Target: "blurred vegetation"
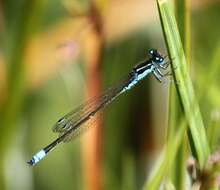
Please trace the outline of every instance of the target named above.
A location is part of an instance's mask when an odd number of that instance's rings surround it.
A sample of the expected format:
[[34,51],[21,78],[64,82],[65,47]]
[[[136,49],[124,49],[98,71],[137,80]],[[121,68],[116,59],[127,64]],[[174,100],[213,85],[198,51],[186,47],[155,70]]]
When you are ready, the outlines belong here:
[[[219,174],[220,154],[219,149],[220,125],[220,96],[219,79],[220,64],[219,11],[220,5],[218,1],[201,1],[177,0],[172,4],[168,1],[100,0],[22,0],[18,1],[9,0],[0,2],[0,29],[1,33],[0,74],[0,189],[43,189],[80,189],[118,189],[173,189],[219,189]],[[77,106],[93,93],[97,93],[93,85],[88,82],[97,78],[97,85],[101,87],[100,92],[114,84],[126,75],[134,65],[146,57],[148,48],[155,48],[164,54],[169,54],[172,64],[173,77],[166,79],[164,83],[160,84],[152,77],[148,77],[136,87],[113,102],[102,114],[101,149],[96,155],[85,154],[85,146],[82,146],[86,138],[90,139],[91,134],[85,134],[69,143],[61,145],[37,165],[32,168],[27,166],[26,162],[34,153],[48,144],[57,137],[50,131],[53,124],[63,115]],[[90,186],[85,173],[90,174],[92,179],[97,172],[101,175],[100,180],[93,182],[101,184]],[[88,167],[88,161],[94,157],[100,161],[101,168],[95,167]],[[182,43],[177,47],[178,42],[172,41],[172,35],[179,32]],[[190,107],[182,92],[197,102]],[[174,12],[178,28],[169,28],[172,23],[168,15],[174,19]],[[166,30],[172,29],[170,42]],[[190,88],[183,88],[182,83],[190,84]],[[91,75],[93,69],[98,69],[97,75]],[[198,117],[194,109],[198,109],[202,114]],[[100,145],[90,143],[88,149]],[[164,20],[163,13],[168,13]],[[182,60],[179,55],[187,57]],[[184,72],[179,71],[184,67]],[[163,23],[167,21],[168,26]],[[194,92],[190,91],[192,87]]]

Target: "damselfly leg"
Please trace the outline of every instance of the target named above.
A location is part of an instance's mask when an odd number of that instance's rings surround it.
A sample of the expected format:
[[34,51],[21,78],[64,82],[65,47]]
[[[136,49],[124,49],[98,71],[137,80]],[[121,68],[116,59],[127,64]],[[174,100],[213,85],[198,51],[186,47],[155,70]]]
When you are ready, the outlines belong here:
[[154,69],[153,72],[154,77],[160,82],[162,82],[162,77],[159,73],[158,70]]

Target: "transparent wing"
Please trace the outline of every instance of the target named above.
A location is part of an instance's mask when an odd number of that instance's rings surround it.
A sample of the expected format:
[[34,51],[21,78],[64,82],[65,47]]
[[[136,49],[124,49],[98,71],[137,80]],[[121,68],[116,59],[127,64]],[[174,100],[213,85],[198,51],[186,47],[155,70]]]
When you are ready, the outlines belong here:
[[[79,136],[86,131],[91,127],[95,126],[97,124],[96,121],[98,121],[98,117],[99,119],[102,113],[102,111],[97,112],[94,116],[94,117],[91,118],[78,127],[73,130],[70,134],[66,135],[64,139],[63,138],[63,142],[67,143],[68,142]],[[59,133],[59,136],[65,135],[66,132],[65,131],[61,133]]]
[[116,85],[108,89],[100,96],[91,99],[74,110],[70,112],[56,122],[56,124],[52,127],[53,132],[57,132],[64,142],[67,142],[85,130],[87,125],[83,125],[89,120],[101,109],[105,107],[111,102],[122,92],[123,88],[129,84],[132,79],[133,81],[133,77],[134,76],[130,75]]
[[52,127],[53,132],[61,133],[64,132],[70,128],[71,126],[72,125],[78,121],[83,117],[81,116],[89,112],[89,110],[91,110],[98,101],[99,101],[100,97],[96,97],[89,100],[83,104],[79,106],[75,109],[67,114],[56,122],[56,124]]

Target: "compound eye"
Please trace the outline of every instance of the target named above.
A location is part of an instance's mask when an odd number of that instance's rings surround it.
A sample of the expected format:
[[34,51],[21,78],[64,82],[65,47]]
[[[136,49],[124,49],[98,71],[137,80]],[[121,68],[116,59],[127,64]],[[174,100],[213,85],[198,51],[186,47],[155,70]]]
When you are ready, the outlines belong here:
[[149,54],[153,55],[154,54],[154,50],[152,48],[150,51],[149,49]]

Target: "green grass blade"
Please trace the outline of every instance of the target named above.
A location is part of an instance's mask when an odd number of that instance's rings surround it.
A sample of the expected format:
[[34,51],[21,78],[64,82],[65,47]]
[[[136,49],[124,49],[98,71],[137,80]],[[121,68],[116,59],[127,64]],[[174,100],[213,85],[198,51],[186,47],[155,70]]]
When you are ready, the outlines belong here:
[[175,0],[175,13],[179,31],[182,41],[186,57],[187,61],[188,65],[189,64],[191,52],[190,43],[191,39],[190,38],[190,25],[191,27],[190,22],[191,21],[190,16],[191,11],[190,10],[191,1],[189,0]]
[[187,68],[186,61],[183,49],[178,30],[174,14],[166,0],[157,0],[158,7],[161,21],[166,42],[169,54],[173,60],[172,67],[173,72],[177,91],[188,123],[190,127],[190,134],[192,138],[193,145],[192,149],[194,149],[199,163],[200,168],[203,168],[205,164],[209,154],[209,148],[207,139],[202,118],[200,112],[198,104],[196,100],[192,83],[188,73]]
[[[190,54],[191,50],[190,45],[190,20],[191,22],[190,15],[190,0],[175,0],[174,6],[175,14],[181,39],[183,44],[184,49],[187,62],[188,66],[190,63]],[[183,141],[182,141],[173,164],[172,170],[170,170],[171,180],[176,189],[181,190],[185,190],[186,188],[186,161],[189,153],[187,144],[188,140],[186,135],[184,135]],[[169,123],[168,132],[171,131],[177,131],[179,127],[180,126],[178,126],[181,120],[184,116],[183,110],[181,108],[178,97],[177,92],[174,85],[171,85],[170,92],[169,103],[170,101],[169,119]],[[170,135],[169,133],[169,137],[172,138],[172,134]]]
[[3,8],[6,20],[5,19],[4,41],[4,48],[6,67],[7,72],[6,93],[7,97],[1,108],[0,113],[0,117],[1,123],[0,127],[1,131],[0,146],[0,189],[5,189],[6,183],[5,174],[3,169],[5,162],[5,156],[8,148],[10,144],[10,140],[17,129],[15,128],[19,125],[17,123],[22,112],[22,108],[26,94],[26,79],[26,66],[24,62],[26,50],[26,45],[29,38],[38,18],[38,8],[40,11],[40,6],[42,2],[37,0],[33,1],[28,0],[22,1],[15,1],[9,0],[5,2]]
[[174,138],[172,139],[170,138],[166,145],[166,146],[162,154],[160,159],[156,165],[150,176],[143,189],[146,190],[155,190],[160,188],[161,182],[165,177],[168,172],[169,172],[171,165],[176,157],[177,151],[183,139],[186,129],[186,122],[184,121],[182,121],[180,125],[178,130],[174,136],[173,134]]
[[[220,100],[219,96],[220,94],[218,93],[214,93],[214,97],[213,95],[212,97],[213,92],[208,94],[210,95],[206,96],[205,88],[203,91],[202,89],[202,98],[205,97],[205,100],[209,101],[213,106],[212,112],[208,127],[207,134],[211,151],[215,151],[215,150],[218,146],[218,141],[220,137],[220,130],[219,126],[220,122],[220,113],[219,115],[220,107],[220,103],[218,106],[217,101],[218,100]],[[220,57],[220,42],[219,42],[214,54],[212,62],[210,67],[208,76],[205,77],[206,81],[204,79],[204,81],[201,85],[207,86],[209,85],[211,90],[213,88],[219,89],[218,88],[218,84],[219,86],[218,80],[220,67],[219,63]]]

